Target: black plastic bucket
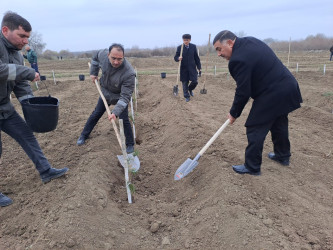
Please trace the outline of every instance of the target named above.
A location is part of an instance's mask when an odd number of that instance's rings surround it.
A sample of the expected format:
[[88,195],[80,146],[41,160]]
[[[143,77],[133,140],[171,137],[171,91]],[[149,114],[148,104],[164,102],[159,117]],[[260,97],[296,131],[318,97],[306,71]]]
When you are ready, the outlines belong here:
[[46,76],[41,75],[40,78],[41,81],[46,80]]
[[80,81],[84,81],[85,79],[85,75],[79,75],[79,79]]
[[161,73],[161,78],[166,78],[166,73],[164,72]]
[[22,108],[24,116],[26,122],[33,132],[42,133],[48,132],[54,130],[58,124],[59,110],[59,99],[49,96],[47,97],[34,97],[26,99],[22,101]]

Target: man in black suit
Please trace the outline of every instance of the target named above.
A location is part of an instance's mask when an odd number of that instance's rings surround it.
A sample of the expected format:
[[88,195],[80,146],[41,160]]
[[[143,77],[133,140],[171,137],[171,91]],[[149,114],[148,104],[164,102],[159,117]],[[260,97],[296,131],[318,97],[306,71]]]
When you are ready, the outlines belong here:
[[[184,97],[186,100],[186,102],[190,101],[190,96],[194,96],[193,91],[199,83],[197,79],[198,75],[197,68],[201,76],[201,65],[196,46],[195,44],[190,43],[191,39],[191,34],[185,34],[182,36],[184,45],[183,48],[183,52],[182,56],[180,55],[181,49],[181,45],[177,47],[176,55],[174,56],[174,60],[177,62],[181,61],[180,76],[180,81],[182,82]],[[191,82],[189,85],[189,80]]]
[[244,174],[261,175],[262,152],[264,140],[270,130],[271,133],[274,151],[268,154],[269,158],[283,165],[289,165],[290,151],[290,145],[288,131],[288,114],[294,110],[300,108],[300,103],[302,103],[302,99],[298,83],[292,74],[282,63],[270,48],[264,43],[256,38],[250,37],[240,38],[228,30],[224,30],[217,34],[214,39],[213,43],[218,55],[229,61],[228,66],[231,75],[235,80],[237,85],[233,103],[228,116],[231,124],[240,116],[244,107],[251,97],[253,100],[252,108],[245,124],[248,141],[248,145],[245,152],[245,164],[233,166],[233,170],[240,174]]

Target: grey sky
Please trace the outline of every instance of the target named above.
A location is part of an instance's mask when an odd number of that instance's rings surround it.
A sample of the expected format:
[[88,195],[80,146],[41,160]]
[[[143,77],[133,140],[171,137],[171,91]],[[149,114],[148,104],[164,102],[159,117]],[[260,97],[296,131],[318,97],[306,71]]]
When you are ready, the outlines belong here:
[[137,45],[141,48],[150,48],[180,45],[182,33],[190,33],[192,37],[192,42],[198,45],[202,45],[208,43],[208,34],[211,33],[213,38],[220,30],[227,29],[237,33],[242,32],[249,36],[254,36],[260,39],[271,38],[281,40],[295,40],[304,39],[309,35],[323,34],[328,37],[333,37],[333,0],[277,0],[273,1],[261,0],[246,1],[248,0],[219,1],[213,0],[185,0],[181,1],[171,0],[160,1],[156,0],[144,0],[140,1],[128,0],[97,0],[93,1],[83,0],[59,0],[55,1],[39,0],[24,1],[20,0],[2,0],[0,7],[1,20],[4,13],[9,10],[16,12],[24,17],[31,23],[33,30],[41,34],[47,49],[58,51],[65,49],[72,51],[81,51],[105,48],[114,42],[122,43],[127,49]]

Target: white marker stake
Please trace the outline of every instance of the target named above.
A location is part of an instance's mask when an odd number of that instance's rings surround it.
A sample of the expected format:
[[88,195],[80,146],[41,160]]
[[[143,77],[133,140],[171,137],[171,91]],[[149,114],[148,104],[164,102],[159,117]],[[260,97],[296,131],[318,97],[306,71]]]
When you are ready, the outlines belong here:
[[298,67],[299,69],[298,64],[297,62],[296,72],[298,72]]
[[288,60],[287,66],[289,67],[289,63],[290,53],[291,42],[291,38],[290,36],[289,43],[289,47]]
[[135,127],[135,123],[134,112],[133,105],[133,101],[132,96],[130,101],[131,103],[131,108],[132,120],[133,128],[133,132],[134,142],[136,138]]
[[52,70],[54,82],[55,86],[56,84],[55,75],[54,70]]
[[326,68],[326,64],[324,64],[323,73],[325,76]]

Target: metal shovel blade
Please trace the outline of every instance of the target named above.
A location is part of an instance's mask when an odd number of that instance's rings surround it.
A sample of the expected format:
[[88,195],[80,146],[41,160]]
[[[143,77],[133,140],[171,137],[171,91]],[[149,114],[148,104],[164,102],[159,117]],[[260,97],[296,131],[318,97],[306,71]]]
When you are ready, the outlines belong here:
[[173,93],[176,97],[178,94],[178,85],[175,85],[173,88]]
[[177,170],[174,176],[174,180],[179,180],[186,176],[187,175],[198,165],[198,161],[197,160],[193,160],[189,158],[177,169]]
[[202,94],[207,94],[207,90],[205,89],[201,89],[200,92]]
[[[129,154],[127,154],[127,160],[129,168],[129,171],[133,172],[137,172],[140,168],[140,162],[138,157],[137,156],[133,156],[133,153]],[[123,168],[124,166],[125,168],[124,156],[122,155],[117,155],[117,157]]]

